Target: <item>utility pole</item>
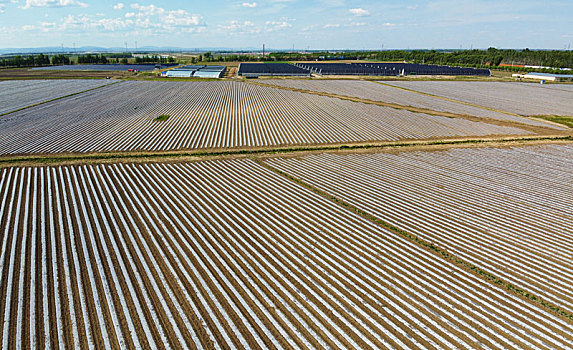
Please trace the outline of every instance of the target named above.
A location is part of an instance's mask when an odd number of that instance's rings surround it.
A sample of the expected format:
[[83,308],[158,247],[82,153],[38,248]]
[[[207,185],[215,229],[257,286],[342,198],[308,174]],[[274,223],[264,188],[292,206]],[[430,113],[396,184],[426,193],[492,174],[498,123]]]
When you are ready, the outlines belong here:
[[137,53],[137,41],[135,41],[135,50]]

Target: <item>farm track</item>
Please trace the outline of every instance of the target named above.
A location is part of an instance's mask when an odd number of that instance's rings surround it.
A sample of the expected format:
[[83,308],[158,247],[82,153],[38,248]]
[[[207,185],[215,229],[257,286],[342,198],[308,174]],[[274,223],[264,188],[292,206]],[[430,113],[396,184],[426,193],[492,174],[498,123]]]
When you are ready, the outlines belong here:
[[439,82],[435,81],[421,82],[404,81],[402,82],[384,82],[385,84],[401,88],[452,99],[475,105],[501,110],[521,115],[552,115],[573,116],[573,90],[567,85],[548,85],[508,82]]
[[[528,130],[528,126],[519,127],[494,124],[457,118],[450,118],[315,95],[237,82],[150,82],[127,81],[13,113],[0,118],[0,154],[14,154],[123,151],[153,151],[230,148],[275,147],[290,145],[308,145],[455,138],[475,136],[527,135],[538,134],[537,130]],[[160,122],[153,120],[161,114],[170,115],[168,120]]]
[[573,321],[557,316],[506,291],[497,288],[461,268],[431,254],[421,246],[364,219],[249,160],[218,160],[190,163],[39,167],[14,167],[0,170],[0,240],[0,304],[4,321],[0,326],[3,348],[49,345],[53,347],[266,348],[435,348],[453,347],[566,348],[573,340]]
[[[282,80],[266,80],[252,84],[264,86],[272,86],[296,91],[355,100],[417,112],[456,117],[476,121],[482,121],[502,125],[523,126],[524,124],[530,127],[557,129],[563,129],[563,127],[549,124],[541,121],[524,118],[515,114],[484,107],[477,105],[433,95],[421,93],[417,91],[403,88],[398,83],[351,80],[318,80],[284,79]],[[471,84],[465,88],[471,88]]]
[[572,316],[573,302],[571,253],[572,246],[568,243],[573,233],[571,205],[572,198],[570,174],[573,164],[570,160],[573,149],[569,144],[497,149],[457,149],[435,152],[421,152],[379,153],[367,155],[311,155],[298,159],[269,159],[267,164],[280,171],[347,203],[369,217],[382,220],[387,225],[431,243],[432,248],[460,258],[473,266],[489,272],[488,279],[500,278],[499,283],[505,281],[508,287],[532,300],[543,303],[556,311],[562,310]]
[[28,80],[22,81],[14,80],[0,81],[0,117],[7,115],[14,112],[59,99],[102,87],[115,83],[112,81],[102,79],[94,80]]
[[264,157],[275,154],[307,154],[327,151],[348,152],[389,151],[394,149],[431,150],[438,148],[469,147],[500,146],[530,144],[567,143],[573,140],[572,136],[554,135],[547,136],[511,137],[449,139],[403,142],[387,142],[301,146],[228,149],[199,150],[195,151],[121,152],[71,153],[64,153],[33,155],[8,155],[0,156],[0,168],[19,166],[30,166],[96,164],[105,164],[123,162],[141,163],[176,162],[221,159],[235,159],[249,157]]

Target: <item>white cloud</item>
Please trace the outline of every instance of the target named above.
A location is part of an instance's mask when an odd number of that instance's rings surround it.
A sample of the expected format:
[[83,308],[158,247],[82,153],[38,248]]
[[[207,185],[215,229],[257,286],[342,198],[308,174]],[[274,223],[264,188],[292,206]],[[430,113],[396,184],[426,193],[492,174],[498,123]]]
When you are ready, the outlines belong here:
[[274,31],[280,30],[292,27],[292,23],[291,25],[286,19],[282,19],[279,21],[267,21],[265,24],[265,30],[269,32]]
[[5,5],[1,4],[0,5],[0,14],[4,13],[5,11]]
[[48,22],[41,22],[37,25],[24,25],[20,28],[24,31],[33,31],[38,30],[44,32],[49,32],[55,28],[56,27],[56,23]]
[[250,3],[246,2],[244,2],[240,5],[243,7],[253,8],[257,7],[257,3],[255,2]]
[[318,26],[317,24],[313,24],[302,28],[301,31],[301,32],[305,32],[313,30],[317,28]]
[[353,22],[351,23],[346,24],[343,26],[348,27],[358,27],[365,26],[368,24],[364,22]]
[[226,25],[219,25],[219,29],[230,34],[242,33],[245,34],[255,34],[261,32],[261,28],[257,27],[253,22],[249,21],[242,21],[232,20]]
[[113,6],[113,9],[117,10],[121,10],[124,9],[125,5],[122,3],[117,3],[117,4]]
[[169,25],[180,26],[196,26],[200,25],[203,20],[202,16],[196,15],[190,15],[187,11],[183,10],[177,10],[173,11],[168,11],[161,20]]
[[92,31],[96,30],[115,31],[125,29],[136,24],[130,20],[124,20],[121,18],[111,18],[95,19],[87,15],[80,15],[76,16],[72,15],[68,15],[63,19],[62,24],[57,28],[62,31]]
[[118,32],[136,33],[144,35],[156,35],[176,32],[193,33],[201,32],[206,28],[202,16],[188,13],[186,10],[168,10],[154,5],[144,6],[137,4],[130,5],[135,11],[125,13],[125,15],[117,17],[106,17],[100,14],[90,15],[86,14],[74,15],[68,15],[60,20],[62,21],[58,23],[41,22],[37,25],[28,25],[21,28],[22,30],[33,31],[44,31],[73,33]]
[[418,5],[413,5],[415,6],[407,6],[406,8],[409,10],[416,10],[418,7]]
[[29,9],[33,7],[74,7],[72,6],[79,7],[88,7],[87,3],[83,3],[75,0],[26,0],[26,4],[20,8],[25,9]]
[[139,10],[140,14],[147,15],[161,15],[165,13],[165,9],[156,6],[152,4],[147,6],[135,3],[130,6],[133,9]]
[[330,28],[339,28],[340,26],[340,24],[327,24],[323,25],[323,28],[327,29]]
[[274,21],[267,21],[262,25],[258,25],[251,21],[243,21],[233,20],[223,25],[218,25],[218,31],[226,33],[231,35],[238,34],[259,34],[263,32],[271,32],[280,30],[292,27],[291,23],[292,19],[284,18]]
[[169,10],[153,5],[141,5],[136,3],[129,6],[133,9],[138,11],[136,12],[130,12],[125,15],[128,18],[134,17],[142,23],[153,22],[158,22],[170,27],[194,27],[204,26],[204,21],[202,15],[192,14],[183,9],[173,10]]
[[370,16],[370,12],[367,10],[360,8],[353,8],[355,9],[350,9],[349,12],[355,16],[359,17],[363,17]]

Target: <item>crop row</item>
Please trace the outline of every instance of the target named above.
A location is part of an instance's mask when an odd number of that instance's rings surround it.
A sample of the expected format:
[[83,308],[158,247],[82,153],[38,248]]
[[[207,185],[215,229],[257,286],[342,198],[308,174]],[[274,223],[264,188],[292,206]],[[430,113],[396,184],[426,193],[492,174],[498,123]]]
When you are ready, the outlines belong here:
[[456,256],[501,278],[507,282],[566,310],[573,311],[573,262],[571,258],[573,231],[573,195],[571,180],[573,169],[573,146],[537,146],[508,149],[460,149],[437,152],[404,152],[397,154],[384,153],[342,156],[326,154],[295,159],[272,159],[269,164],[341,199],[392,225],[430,242]]
[[98,79],[84,80],[77,79],[73,80],[65,80],[57,79],[55,80],[26,80],[0,81],[0,114],[12,111],[57,98],[102,86],[110,83],[110,80],[96,80]]
[[0,247],[0,303],[2,348],[22,347],[83,348],[378,348],[462,348],[480,346],[488,348],[565,348],[573,342],[573,324],[505,291],[494,288],[479,278],[423,250],[420,246],[368,222],[338,206],[249,160],[170,164],[109,165],[3,169],[0,173]]
[[522,115],[562,115],[569,116],[573,115],[573,91],[565,85],[557,85],[547,88],[539,84],[498,82],[473,82],[415,81],[406,81],[402,82],[387,82],[390,84],[463,101],[483,106],[502,110]]
[[[524,130],[453,118],[435,116],[331,98],[236,82],[133,82],[115,84],[9,115],[0,121],[0,154],[111,151],[194,149],[270,146],[301,144],[325,144],[368,141],[384,141],[446,137],[516,134],[529,134]],[[154,120],[160,115],[170,115],[166,121]]]
[[542,126],[559,129],[560,128],[543,122],[528,119],[473,106],[463,104],[405,90],[369,81],[349,80],[264,80],[263,83],[275,86],[327,93],[358,98],[375,101],[429,109],[431,110],[440,111],[472,116],[489,118],[497,120],[513,122],[537,126]]

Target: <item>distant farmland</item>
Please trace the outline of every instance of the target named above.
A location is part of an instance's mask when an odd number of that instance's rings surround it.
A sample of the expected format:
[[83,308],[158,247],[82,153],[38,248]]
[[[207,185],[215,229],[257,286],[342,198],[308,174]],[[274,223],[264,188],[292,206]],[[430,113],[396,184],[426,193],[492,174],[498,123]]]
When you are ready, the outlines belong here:
[[0,223],[2,240],[0,296],[2,347],[101,348],[354,348],[369,349],[392,348],[567,348],[573,341],[573,323],[488,282],[426,250],[419,245],[363,219],[337,205],[247,159],[180,164],[70,166],[2,169],[0,173]]
[[388,82],[389,84],[456,99],[523,115],[546,115],[551,114],[573,116],[573,91],[570,85],[561,84],[552,86],[548,88],[539,84],[491,82],[440,82],[436,81],[420,82],[405,82]]
[[[334,94],[342,96],[350,96],[370,100],[424,108],[434,110],[494,119],[495,120],[516,122],[530,125],[550,127],[551,128],[560,128],[549,124],[512,115],[456,102],[442,99],[385,85],[384,84],[389,84],[399,86],[406,82],[397,83],[384,81],[383,84],[367,81],[343,80],[270,80],[262,80],[261,83],[276,86]],[[468,94],[477,94],[480,92],[471,90],[471,85],[464,87]],[[545,103],[551,103],[552,99],[548,98]],[[426,81],[422,82],[411,82],[414,83],[422,83],[422,87]]]
[[[532,133],[518,128],[471,121],[460,118],[448,118],[403,110],[280,89],[233,82],[141,82],[133,81],[120,83],[7,115],[0,119],[0,154],[114,151],[199,149],[345,143],[352,142],[409,140],[454,137],[500,135],[526,135]],[[170,116],[165,122],[155,120],[160,115]]]

